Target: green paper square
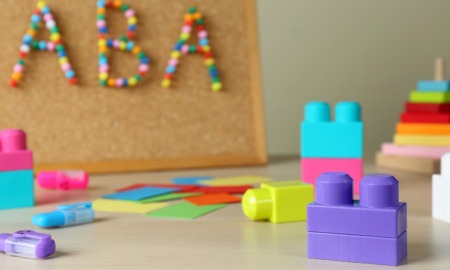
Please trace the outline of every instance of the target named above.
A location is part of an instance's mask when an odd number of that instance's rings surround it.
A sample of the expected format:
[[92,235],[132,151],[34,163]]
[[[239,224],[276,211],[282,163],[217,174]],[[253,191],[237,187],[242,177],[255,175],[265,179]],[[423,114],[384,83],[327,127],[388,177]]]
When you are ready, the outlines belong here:
[[151,217],[172,218],[185,219],[192,220],[208,213],[222,208],[226,206],[226,204],[222,204],[202,206],[197,206],[189,202],[180,202],[182,203],[175,204],[146,214],[146,216]]
[[183,198],[195,196],[203,194],[201,193],[172,193],[170,194],[166,194],[150,198],[139,201],[138,202],[143,204],[156,202],[169,201],[178,199]]

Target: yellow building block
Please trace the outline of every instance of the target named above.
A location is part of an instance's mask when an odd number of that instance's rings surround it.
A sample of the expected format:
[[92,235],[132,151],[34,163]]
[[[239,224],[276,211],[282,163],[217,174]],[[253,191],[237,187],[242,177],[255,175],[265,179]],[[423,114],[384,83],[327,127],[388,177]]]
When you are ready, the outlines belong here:
[[314,201],[314,189],[312,185],[302,182],[299,180],[294,180],[290,181],[285,181],[262,183],[259,189],[251,189],[247,190],[242,199],[242,206],[244,214],[251,220],[268,220],[273,223],[278,223],[302,221],[306,221],[307,211],[307,205]]
[[450,135],[411,135],[395,134],[394,137],[394,143],[398,145],[407,145],[428,146],[435,146],[446,147],[450,146]]

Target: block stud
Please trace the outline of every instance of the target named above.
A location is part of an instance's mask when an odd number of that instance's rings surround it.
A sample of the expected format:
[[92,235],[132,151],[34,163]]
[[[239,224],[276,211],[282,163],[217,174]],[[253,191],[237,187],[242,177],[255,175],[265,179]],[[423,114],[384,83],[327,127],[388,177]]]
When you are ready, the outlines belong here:
[[353,181],[351,177],[347,174],[342,172],[325,172],[320,175],[316,180],[316,185],[315,189],[316,195],[316,203],[323,205],[342,205],[353,204],[353,200],[352,196],[353,192]]
[[1,150],[4,152],[12,152],[16,151],[25,150],[27,149],[26,138],[26,133],[19,129],[5,129],[7,130],[3,130],[0,134],[1,146]]
[[272,212],[272,206],[273,200],[271,196],[270,191],[266,189],[248,189],[245,193],[242,199],[242,208],[244,213],[249,219],[254,220],[262,220],[267,219],[271,216]]
[[330,120],[330,106],[326,102],[320,101],[316,101],[314,102],[309,102],[305,107],[305,112],[304,110],[305,115],[304,119],[308,122],[329,122]]
[[399,203],[399,185],[398,181],[394,176],[387,174],[369,174],[362,179],[360,183],[360,205],[363,207],[374,208],[397,207]]
[[343,102],[339,102],[335,107],[335,121],[338,122],[360,122],[361,120],[361,108],[359,104],[355,102],[351,101],[345,101]]

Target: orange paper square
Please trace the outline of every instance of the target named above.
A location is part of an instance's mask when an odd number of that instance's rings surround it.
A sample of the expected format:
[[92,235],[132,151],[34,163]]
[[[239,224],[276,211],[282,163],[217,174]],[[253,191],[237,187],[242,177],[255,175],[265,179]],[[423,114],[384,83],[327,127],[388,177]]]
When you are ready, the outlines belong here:
[[241,201],[241,198],[227,193],[220,193],[216,194],[209,194],[201,196],[186,198],[184,199],[194,204],[199,206],[206,205],[220,204],[227,203],[237,203]]

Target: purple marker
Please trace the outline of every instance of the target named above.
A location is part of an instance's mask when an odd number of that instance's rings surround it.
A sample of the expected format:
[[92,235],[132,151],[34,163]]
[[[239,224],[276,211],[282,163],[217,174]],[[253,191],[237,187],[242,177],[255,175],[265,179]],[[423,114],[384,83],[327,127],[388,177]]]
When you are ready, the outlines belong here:
[[55,253],[56,246],[54,241],[49,234],[38,233],[34,231],[30,230],[21,230],[23,231],[18,231],[12,234],[0,234],[0,251],[4,252],[8,255],[36,259],[41,259],[46,258],[50,256]]

